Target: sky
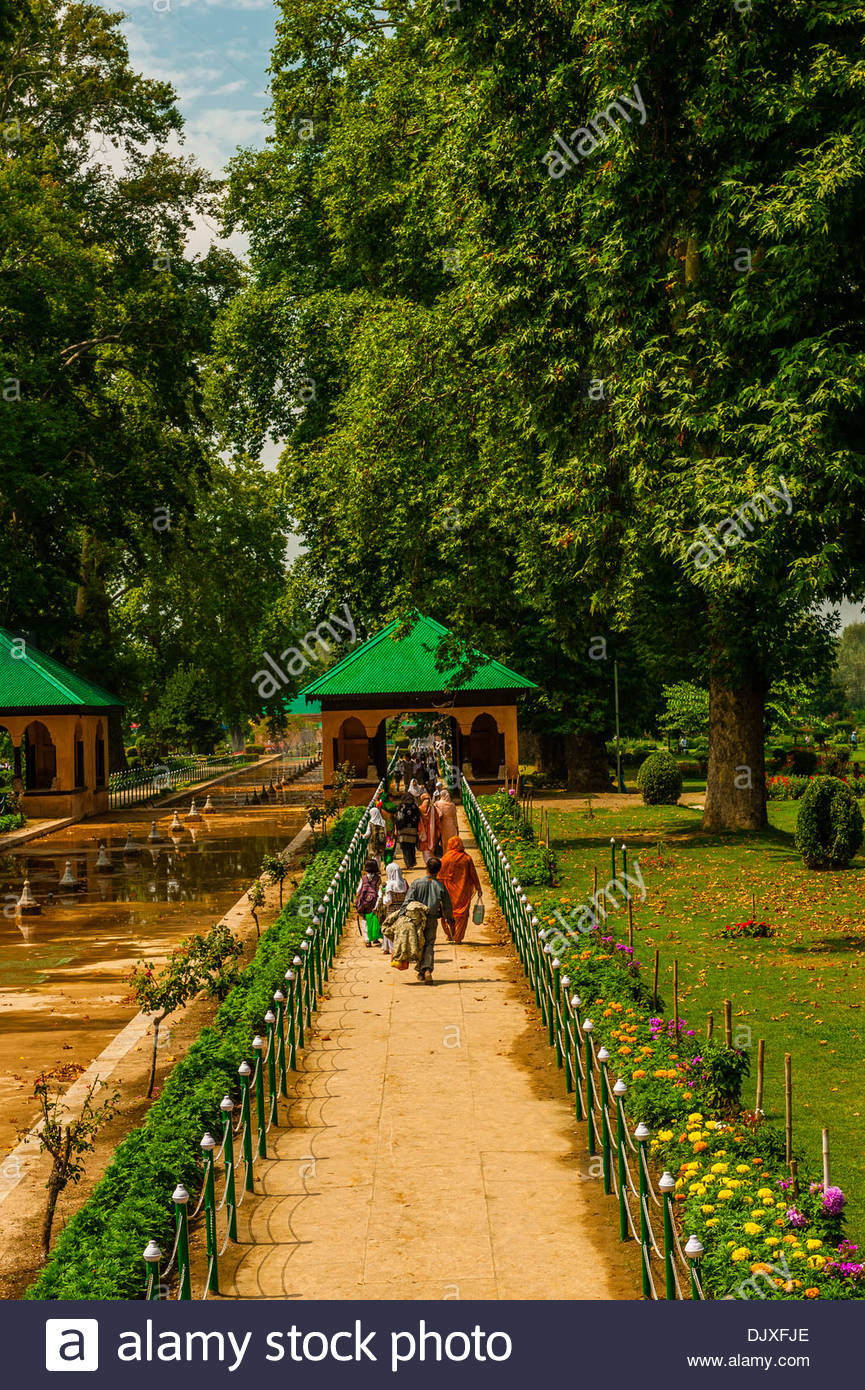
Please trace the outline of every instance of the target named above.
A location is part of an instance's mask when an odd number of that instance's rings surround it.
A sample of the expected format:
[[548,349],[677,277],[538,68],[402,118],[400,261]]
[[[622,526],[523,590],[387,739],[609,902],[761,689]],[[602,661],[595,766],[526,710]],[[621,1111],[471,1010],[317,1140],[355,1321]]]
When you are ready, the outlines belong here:
[[[126,0],[122,28],[129,46],[131,65],[142,74],[172,83],[185,124],[182,150],[218,176],[238,147],[263,146],[268,129],[263,116],[268,105],[267,72],[277,10],[269,0]],[[204,250],[214,238],[214,228],[201,224],[191,240],[190,250]],[[102,1],[106,8],[116,12],[121,6]],[[243,252],[241,240],[231,243],[234,249]]]

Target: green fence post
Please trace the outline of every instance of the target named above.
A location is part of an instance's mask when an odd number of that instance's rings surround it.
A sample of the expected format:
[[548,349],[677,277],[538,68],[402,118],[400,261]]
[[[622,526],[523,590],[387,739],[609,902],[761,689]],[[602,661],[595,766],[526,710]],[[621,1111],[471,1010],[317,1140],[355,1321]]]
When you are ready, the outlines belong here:
[[570,999],[573,1025],[573,1065],[576,1120],[582,1122],[584,1115],[581,1082],[580,1053],[580,1032],[581,1026],[578,1012],[581,1002],[579,995],[575,994]]
[[676,1291],[673,1262],[672,1194],[675,1187],[675,1181],[669,1172],[665,1171],[658,1182],[663,1208],[663,1228],[666,1300],[676,1300]]
[[622,874],[623,878],[627,878],[627,868],[628,864],[627,851],[627,845],[623,842],[621,846],[622,862]]
[[250,1079],[252,1072],[250,1065],[244,1060],[238,1068],[241,1088],[241,1132],[245,1171],[244,1178],[245,1191],[254,1191],[253,1156],[252,1127],[251,1110],[251,1092]]
[[698,1281],[700,1260],[704,1252],[704,1248],[696,1235],[691,1235],[684,1248],[684,1252],[690,1262],[691,1272],[691,1285],[692,1299],[696,1301],[702,1298]]
[[191,1299],[191,1274],[189,1264],[188,1217],[189,1192],[179,1183],[172,1196],[175,1209],[175,1222],[178,1235],[178,1263],[179,1297],[180,1301],[187,1301]]
[[223,1151],[226,1186],[226,1210],[229,1239],[237,1241],[235,1165],[233,1134],[233,1117],[234,1103],[229,1096],[225,1096],[220,1104],[223,1120]]
[[594,1066],[591,1034],[593,1030],[593,1022],[587,1018],[582,1025],[585,1042],[585,1067],[586,1109],[588,1152],[591,1157],[596,1155],[596,1131],[594,1113],[593,1080]]
[[270,1125],[277,1124],[278,1087],[277,1080],[276,1034],[275,1027],[276,1017],[272,1010],[268,1010],[265,1016],[265,1021],[267,1033],[267,1058],[268,1080],[269,1107]]
[[608,1086],[607,1065],[610,1055],[607,1049],[602,1046],[597,1053],[600,1075],[601,1135],[604,1193],[609,1196],[612,1190],[611,1173],[611,1140],[608,1116]]
[[216,1229],[216,1213],[214,1171],[214,1151],[217,1143],[209,1132],[205,1132],[200,1143],[205,1166],[204,1187],[204,1210],[207,1269],[205,1292],[219,1293],[218,1274],[218,1245]]
[[627,1085],[620,1077],[613,1086],[613,1093],[616,1098],[617,1116],[617,1143],[620,1231],[620,1238],[623,1242],[628,1239],[628,1223],[626,1191],[627,1185],[625,1122],[623,1098],[626,1093]]
[[611,855],[611,874],[612,880],[616,880],[616,856],[615,839],[611,835],[610,839]]
[[304,997],[303,960],[299,954],[293,958],[293,966],[295,974],[293,985],[296,991],[298,1009],[297,1016],[297,1029],[296,1044],[297,1048],[304,1049]]
[[321,939],[320,927],[324,914],[324,906],[320,903],[317,914],[313,919],[313,924],[307,930],[311,951],[313,972],[317,997],[321,994],[323,986],[320,949]]
[[572,1057],[570,1048],[568,1044],[568,1033],[567,1010],[568,993],[571,983],[570,976],[562,975],[560,979],[562,993],[561,1000],[561,1018],[562,1048],[566,1085],[566,1094],[570,1094],[573,1089]]
[[648,1185],[646,1176],[645,1145],[650,1137],[650,1131],[646,1125],[641,1122],[637,1125],[634,1136],[638,1144],[637,1159],[639,1174],[640,1234],[642,1250],[641,1266],[642,1270],[642,1289],[644,1297],[651,1298],[651,1286],[649,1274],[650,1244],[648,1209]]
[[560,1030],[560,978],[559,974],[561,966],[560,960],[552,955],[552,946],[549,946],[551,957],[550,963],[552,992],[551,1009],[553,1024],[554,1043],[556,1052],[557,1068],[561,1069],[563,1065]]
[[161,1297],[160,1274],[159,1266],[162,1256],[162,1251],[155,1241],[150,1240],[143,1253],[147,1268],[146,1301],[158,1301]]
[[285,1014],[285,995],[278,988],[272,997],[276,1006],[278,1049],[279,1079],[280,1092],[284,1099],[288,1097],[287,1084],[286,1059]]
[[313,997],[315,992],[314,969],[311,960],[308,940],[303,940],[300,946],[301,955],[303,964],[302,969],[302,980],[305,985],[306,1003],[306,1020],[307,1026],[311,1026],[313,1008],[315,1007]]
[[257,1145],[258,1157],[267,1158],[266,1139],[266,1129],[264,1083],[264,1071],[262,1057],[264,1046],[264,1041],[260,1035],[256,1034],[253,1040],[252,1044],[256,1057],[254,1073],[256,1104],[256,1115],[258,1140]]

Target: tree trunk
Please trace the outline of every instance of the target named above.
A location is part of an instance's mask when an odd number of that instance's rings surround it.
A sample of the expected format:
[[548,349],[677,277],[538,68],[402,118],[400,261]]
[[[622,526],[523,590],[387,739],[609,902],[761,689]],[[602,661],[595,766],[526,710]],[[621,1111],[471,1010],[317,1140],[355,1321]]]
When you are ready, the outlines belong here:
[[568,791],[604,792],[610,790],[609,765],[603,733],[538,734],[538,746],[541,769],[555,780],[565,782]]
[[153,1026],[153,1043],[151,1065],[147,1094],[148,1099],[152,1096],[155,1082],[156,1071],[159,1030],[160,1025],[163,1020],[163,1016],[155,1016]]
[[707,787],[702,825],[705,830],[759,830],[767,824],[764,749],[765,686],[761,683],[732,687],[714,673],[710,678],[709,758]]
[[583,732],[565,735],[565,751],[567,762],[567,790],[579,792],[606,792],[610,790],[610,770],[604,734]]

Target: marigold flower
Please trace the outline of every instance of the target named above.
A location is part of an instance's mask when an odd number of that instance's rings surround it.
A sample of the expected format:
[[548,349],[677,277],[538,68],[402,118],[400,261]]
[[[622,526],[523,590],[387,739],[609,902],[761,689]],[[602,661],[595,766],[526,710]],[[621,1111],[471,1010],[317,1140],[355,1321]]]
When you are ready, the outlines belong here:
[[702,1205],[701,1210],[702,1214],[707,1215],[714,1213],[715,1209],[715,1205]]
[[707,1228],[713,1228],[719,1224],[719,1218],[714,1217],[707,1220],[705,1224]]
[[743,1229],[746,1235],[757,1235],[762,1233],[762,1228],[758,1223],[751,1221],[745,1223]]
[[717,1193],[718,1200],[725,1200],[732,1199],[735,1195],[732,1190],[725,1188]]
[[735,1171],[742,1174],[750,1172],[749,1166],[746,1164],[737,1165]]
[[732,1252],[731,1257],[732,1261],[736,1262],[740,1262],[751,1257],[751,1251],[746,1247],[740,1247]]
[[817,1287],[812,1286],[805,1289],[804,1292],[805,1297],[810,1299],[819,1298],[820,1292]]
[[694,1152],[701,1152],[707,1149],[708,1145],[705,1141],[701,1140],[694,1144]]
[[813,1251],[820,1249],[823,1243],[821,1239],[808,1239],[806,1242],[806,1246],[808,1250]]
[[637,1079],[644,1078],[648,1073],[643,1069],[637,1069],[632,1072],[632,1079]]

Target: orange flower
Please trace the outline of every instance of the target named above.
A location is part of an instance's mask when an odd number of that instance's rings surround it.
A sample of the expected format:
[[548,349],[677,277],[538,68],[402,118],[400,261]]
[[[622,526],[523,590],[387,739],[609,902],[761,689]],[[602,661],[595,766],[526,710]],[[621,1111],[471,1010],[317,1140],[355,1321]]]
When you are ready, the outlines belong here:
[[647,1074],[644,1069],[637,1069],[632,1072],[632,1079],[644,1078]]
[[696,1153],[701,1152],[707,1149],[709,1147],[705,1141],[699,1141],[693,1145],[693,1152]]
[[812,1286],[804,1290],[805,1297],[812,1299],[820,1297],[820,1290],[816,1287]]

